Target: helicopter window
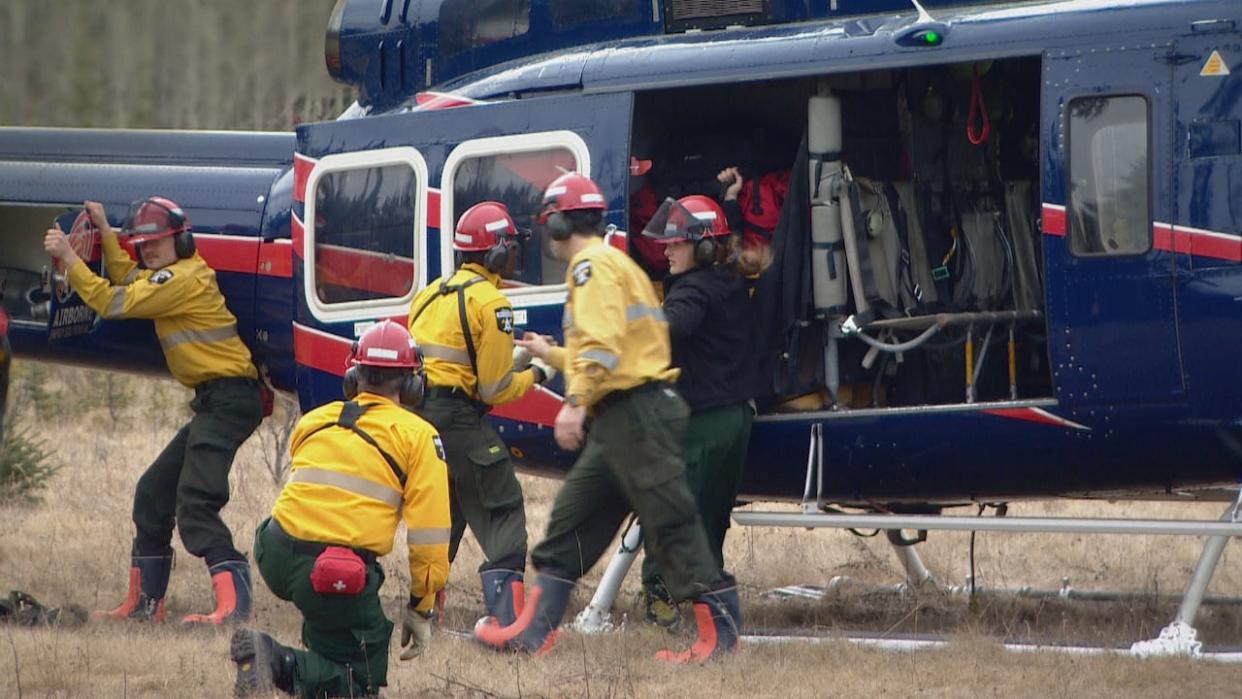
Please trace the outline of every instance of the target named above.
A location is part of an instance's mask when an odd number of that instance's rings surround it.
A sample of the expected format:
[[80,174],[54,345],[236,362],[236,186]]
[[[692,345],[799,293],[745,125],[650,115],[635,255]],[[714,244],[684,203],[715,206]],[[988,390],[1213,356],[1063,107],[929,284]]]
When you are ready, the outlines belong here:
[[418,249],[416,234],[425,226],[425,214],[418,205],[425,179],[425,164],[413,149],[397,148],[360,153],[349,153],[322,158],[308,180],[306,215],[308,265],[314,272],[308,276],[306,297],[319,316],[326,317],[364,307],[370,312],[403,311],[416,290]]
[[642,19],[649,4],[644,0],[608,0],[601,2],[582,2],[582,0],[552,0],[550,8],[553,21],[558,27],[567,28],[588,22],[596,22],[604,20],[631,19]]
[[1078,98],[1069,103],[1069,231],[1071,252],[1080,256],[1142,254],[1150,249],[1152,237],[1149,206],[1148,105],[1144,96],[1121,96]]
[[441,51],[447,56],[483,47],[501,41],[526,34],[529,29],[530,0],[446,0],[440,9],[440,31]]
[[522,246],[518,265],[509,286],[520,293],[521,287],[557,285],[564,283],[566,264],[553,257],[548,242],[534,228],[534,219],[539,210],[544,189],[557,177],[566,172],[589,169],[585,144],[571,131],[475,140],[459,146],[449,157],[445,167],[442,196],[451,200],[442,202],[442,232],[450,232],[458,217],[474,204],[488,200],[504,203],[518,228],[531,234]]

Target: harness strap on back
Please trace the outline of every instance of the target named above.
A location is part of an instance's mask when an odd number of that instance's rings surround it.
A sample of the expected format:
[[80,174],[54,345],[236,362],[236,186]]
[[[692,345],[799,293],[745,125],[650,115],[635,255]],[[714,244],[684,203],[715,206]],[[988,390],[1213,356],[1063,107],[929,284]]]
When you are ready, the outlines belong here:
[[437,294],[428,299],[416,312],[409,322],[412,327],[418,318],[434,301],[454,293],[457,294],[459,320],[466,345],[467,352],[470,359],[472,372],[476,380],[475,398],[479,399],[477,395],[479,378],[477,355],[466,311],[465,292],[467,288],[486,279],[481,276],[476,276],[463,283],[450,285],[447,280],[441,282]]
[[361,405],[353,401],[346,401],[343,406],[341,413],[336,422],[323,425],[310,432],[304,440],[321,431],[333,427],[341,427],[351,430],[364,441],[375,448],[385,460],[398,480],[403,490],[406,484],[407,476],[397,463],[395,459],[378,444],[370,435],[357,425],[357,421],[370,408],[378,404],[371,404]]

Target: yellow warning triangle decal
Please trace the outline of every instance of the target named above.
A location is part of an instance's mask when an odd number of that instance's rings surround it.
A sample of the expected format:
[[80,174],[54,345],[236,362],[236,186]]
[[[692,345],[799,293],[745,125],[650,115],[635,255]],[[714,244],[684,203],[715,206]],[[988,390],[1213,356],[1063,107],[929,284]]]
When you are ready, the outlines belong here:
[[1201,76],[1225,76],[1230,74],[1230,70],[1220,54],[1218,50],[1213,50],[1204,65],[1200,73]]

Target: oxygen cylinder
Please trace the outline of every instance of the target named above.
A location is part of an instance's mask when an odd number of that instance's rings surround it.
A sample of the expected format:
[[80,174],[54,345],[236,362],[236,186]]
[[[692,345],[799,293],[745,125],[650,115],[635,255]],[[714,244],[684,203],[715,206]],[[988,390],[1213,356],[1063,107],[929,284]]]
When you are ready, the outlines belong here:
[[841,157],[842,137],[841,104],[838,98],[827,94],[810,97],[808,105],[808,141],[811,195],[811,235],[812,241],[811,262],[813,301],[816,312],[825,316],[843,315],[846,311],[847,295],[847,270],[842,237],[840,206],[837,194],[842,167]]

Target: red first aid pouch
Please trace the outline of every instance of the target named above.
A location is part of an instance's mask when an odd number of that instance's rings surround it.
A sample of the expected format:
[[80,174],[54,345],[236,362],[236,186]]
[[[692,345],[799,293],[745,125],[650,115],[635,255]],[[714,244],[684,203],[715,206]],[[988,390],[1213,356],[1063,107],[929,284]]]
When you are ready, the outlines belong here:
[[366,564],[358,554],[352,550],[344,547],[330,546],[325,549],[316,559],[310,575],[310,580],[313,590],[321,594],[340,595],[357,595],[366,587]]

